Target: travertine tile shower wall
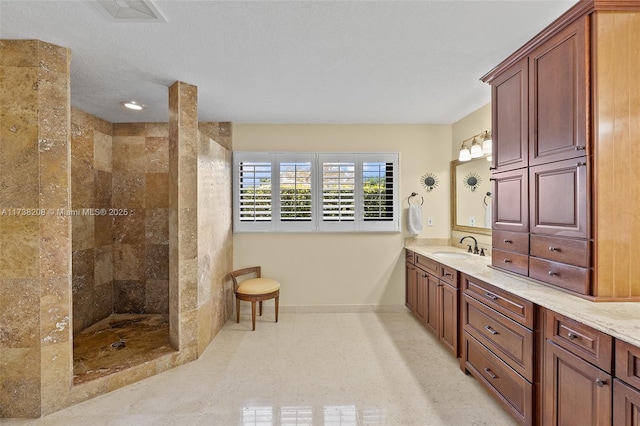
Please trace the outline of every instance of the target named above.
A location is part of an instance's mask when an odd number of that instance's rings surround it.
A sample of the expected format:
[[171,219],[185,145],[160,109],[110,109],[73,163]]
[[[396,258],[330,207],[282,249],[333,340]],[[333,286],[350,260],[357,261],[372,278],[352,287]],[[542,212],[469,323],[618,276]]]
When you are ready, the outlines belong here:
[[113,313],[155,313],[168,314],[168,182],[168,125],[164,123],[140,123],[112,124],[73,108],[71,119],[72,141],[73,277],[73,328],[76,333]]
[[72,107],[71,114],[71,205],[75,215],[71,216],[72,226],[72,273],[73,331],[76,333],[113,313],[113,270],[112,217],[107,214],[89,214],[101,209],[108,211],[112,203],[112,124]]
[[0,170],[0,417],[37,417],[48,403],[50,394],[68,386],[69,381],[60,380],[60,373],[69,372],[71,339],[70,324],[70,252],[70,221],[68,216],[57,213],[69,208],[69,151],[70,113],[69,109],[70,81],[69,74],[70,54],[69,49],[34,40],[0,40]]
[[155,313],[168,314],[169,308],[169,148],[168,123],[113,124],[113,196],[112,200],[113,226],[113,312],[118,313]]

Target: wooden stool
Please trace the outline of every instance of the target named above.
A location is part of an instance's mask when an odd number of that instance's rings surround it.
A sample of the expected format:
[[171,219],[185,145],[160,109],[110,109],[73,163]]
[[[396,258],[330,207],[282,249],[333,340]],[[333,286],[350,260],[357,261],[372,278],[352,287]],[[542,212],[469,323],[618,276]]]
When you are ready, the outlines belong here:
[[[240,301],[247,301],[251,302],[252,319],[252,329],[255,330],[256,316],[256,302],[259,302],[259,313],[262,317],[262,301],[275,298],[275,322],[278,323],[279,295],[280,284],[275,280],[261,277],[261,266],[255,266],[234,271],[230,273],[234,283],[234,291],[236,299],[236,314],[237,324],[240,320]],[[251,278],[239,282],[237,278],[249,274],[255,274],[255,278]]]

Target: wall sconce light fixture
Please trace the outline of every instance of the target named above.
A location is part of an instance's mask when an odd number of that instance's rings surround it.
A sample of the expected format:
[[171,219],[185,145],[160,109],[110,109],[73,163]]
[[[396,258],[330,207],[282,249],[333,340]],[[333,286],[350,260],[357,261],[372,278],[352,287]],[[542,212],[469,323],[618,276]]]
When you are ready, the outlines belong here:
[[[468,161],[474,158],[479,158],[486,155],[490,155],[492,152],[492,144],[491,133],[488,129],[482,132],[464,140],[461,146],[458,161]],[[468,141],[472,141],[470,147],[466,146]],[[479,137],[481,139],[481,143],[477,141]]]

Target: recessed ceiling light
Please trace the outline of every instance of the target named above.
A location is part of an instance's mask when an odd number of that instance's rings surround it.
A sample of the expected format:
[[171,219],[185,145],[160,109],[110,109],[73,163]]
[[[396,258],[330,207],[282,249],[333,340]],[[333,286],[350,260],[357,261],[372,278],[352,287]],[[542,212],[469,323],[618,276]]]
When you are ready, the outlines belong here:
[[139,111],[143,109],[144,107],[145,106],[139,103],[140,102],[132,101],[122,101],[121,104],[123,106],[126,108],[133,110]]

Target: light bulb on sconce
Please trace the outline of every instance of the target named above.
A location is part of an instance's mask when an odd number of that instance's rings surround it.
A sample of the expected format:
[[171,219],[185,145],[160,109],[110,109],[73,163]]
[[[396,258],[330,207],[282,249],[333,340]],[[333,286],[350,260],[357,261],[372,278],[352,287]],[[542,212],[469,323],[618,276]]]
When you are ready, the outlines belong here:
[[482,146],[478,143],[476,138],[474,136],[471,147],[470,152],[472,158],[479,158],[483,156],[483,151]]
[[471,160],[472,156],[470,150],[463,144],[461,147],[458,160],[462,162]]
[[482,144],[482,148],[483,154],[488,155],[492,154],[492,139],[491,134],[489,131],[485,131],[483,135],[482,136],[483,141]]

